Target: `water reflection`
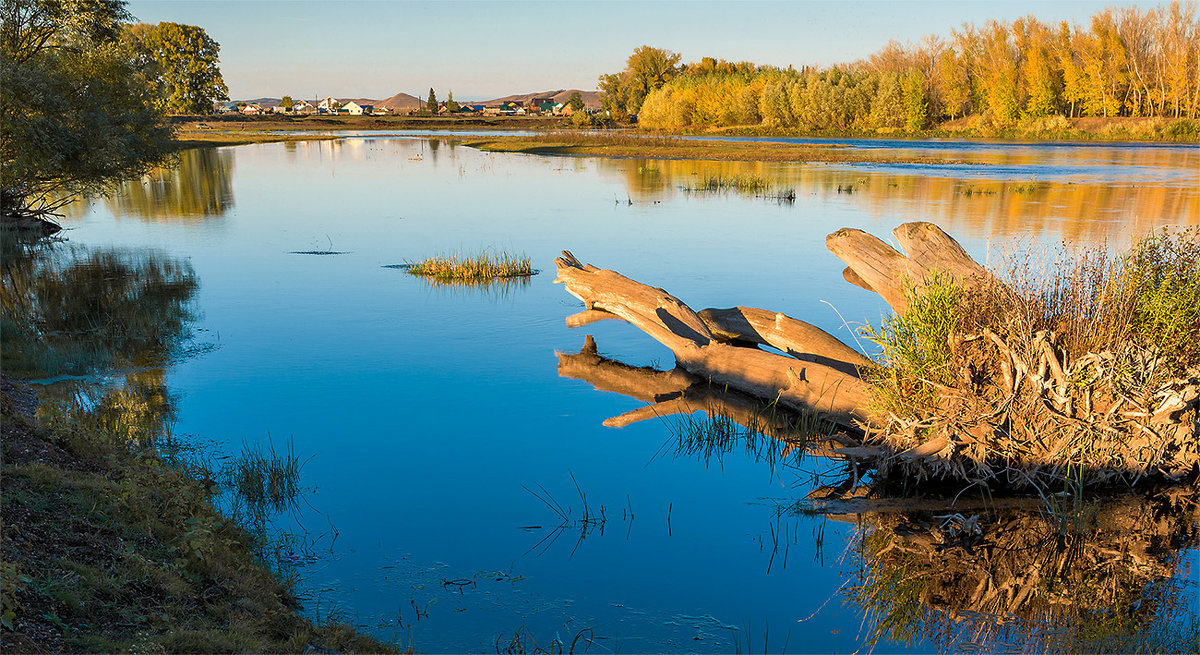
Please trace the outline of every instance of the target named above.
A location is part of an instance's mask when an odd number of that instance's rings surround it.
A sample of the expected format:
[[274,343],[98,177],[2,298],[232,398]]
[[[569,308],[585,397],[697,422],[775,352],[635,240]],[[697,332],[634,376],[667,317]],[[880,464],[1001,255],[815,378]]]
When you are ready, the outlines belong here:
[[722,464],[724,456],[741,447],[753,460],[769,463],[773,471],[784,466],[798,466],[810,440],[829,437],[836,426],[813,415],[801,415],[726,388],[712,384],[679,368],[665,371],[650,367],[636,367],[599,355],[594,337],[588,335],[579,353],[558,353],[558,376],[585,381],[597,390],[618,393],[649,404],[603,421],[606,427],[624,427],[650,419],[662,420],[673,437],[664,447],[679,457],[695,457],[707,464]]
[[[962,167],[940,173],[927,167],[848,167],[751,162],[597,159],[599,169],[623,180],[633,201],[650,202],[684,195],[714,179],[760,179],[775,189],[794,189],[798,208],[809,198],[822,202],[837,200],[859,207],[872,216],[895,223],[918,220],[935,222],[954,233],[974,237],[1021,234],[1057,234],[1072,242],[1099,243],[1138,236],[1164,225],[1200,225],[1200,188],[1193,179],[1139,184],[1135,175],[1116,180],[1091,172],[1085,160],[1065,169],[1070,175],[1049,175],[1040,169],[1019,172],[1022,177],[998,175],[989,168]],[[1157,153],[1162,165],[1179,164],[1166,153]]]
[[1120,652],[1170,650],[1194,642],[1196,626],[1187,622],[1186,585],[1175,577],[1183,553],[1197,545],[1198,496],[1194,490],[1174,489],[1147,496],[1085,501],[1059,497],[1039,508],[985,511],[866,512],[832,517],[858,524],[858,575],[849,588],[848,598],[865,611],[865,636],[870,644],[896,643],[945,650],[1033,652],[1068,650]]
[[[1169,649],[1171,642],[1193,638],[1196,625],[1186,623],[1188,583],[1176,575],[1186,553],[1200,545],[1200,494],[1191,489],[1169,489],[1145,496],[1087,498],[1066,493],[1040,498],[937,499],[875,498],[870,493],[840,500],[810,500],[795,504],[790,515],[819,516],[857,525],[850,549],[858,559],[849,569],[858,573],[842,588],[863,613],[863,641],[871,648],[887,644],[943,651],[1035,652],[1099,648],[1119,652],[1150,643]],[[753,400],[706,384],[683,371],[631,366],[600,356],[590,335],[579,353],[558,353],[558,375],[585,381],[598,390],[619,393],[651,404],[606,420],[603,425],[620,428],[650,418],[664,419],[676,442],[665,445],[677,454],[723,465],[723,457],[741,445],[750,459],[804,475],[844,479],[837,488],[812,483],[810,498],[839,497],[858,483],[859,473],[818,457],[808,467],[829,467],[827,471],[802,473],[801,458],[816,436],[837,441],[832,429],[776,412]],[[818,554],[823,550],[824,530],[813,530]]]
[[[187,221],[224,217],[234,206],[233,180],[234,154],[229,148],[195,148],[182,151],[175,156],[169,165],[155,168],[140,178],[121,182],[103,200],[105,207],[115,215],[135,217],[146,221]],[[62,212],[68,220],[86,215],[96,198],[75,197],[62,207]]]
[[53,247],[6,258],[0,270],[0,321],[5,373],[19,377],[45,378],[68,374],[79,375],[100,370],[161,367],[181,352],[195,314],[191,301],[199,285],[188,262],[151,251]]

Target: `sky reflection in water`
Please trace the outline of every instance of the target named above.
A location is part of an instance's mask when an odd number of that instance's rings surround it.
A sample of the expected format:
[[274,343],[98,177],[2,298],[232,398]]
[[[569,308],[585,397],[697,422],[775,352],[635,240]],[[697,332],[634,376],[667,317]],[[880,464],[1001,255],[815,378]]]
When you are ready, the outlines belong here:
[[[633,366],[673,364],[670,352],[619,320],[569,330],[562,321],[581,305],[553,283],[553,259],[564,247],[589,262],[664,288],[695,307],[755,306],[786,312],[851,340],[843,320],[876,322],[886,309],[876,297],[841,280],[841,263],[824,249],[824,235],[846,225],[885,235],[900,222],[929,219],[943,225],[982,261],[1023,240],[1081,245],[1124,240],[1159,226],[1200,226],[1195,148],[1037,147],[963,154],[995,164],[968,169],[557,158],[481,153],[442,139],[365,136],[340,140],[244,146],[184,153],[177,168],[125,186],[111,199],[72,206],[68,237],[75,243],[109,247],[150,247],[189,261],[199,281],[197,334],[217,348],[171,367],[167,382],[178,400],[176,432],[211,439],[227,454],[247,443],[289,440],[306,463],[303,483],[313,489],[298,522],[314,534],[337,533],[316,546],[323,556],[298,562],[310,611],[334,608],[385,638],[410,639],[421,651],[494,651],[524,629],[543,647],[594,628],[594,652],[751,650],[848,651],[860,643],[861,610],[837,594],[859,562],[841,558],[856,525],[785,511],[809,489],[808,476],[736,450],[716,460],[674,453],[669,425],[655,419],[612,430],[600,422],[644,404],[557,373],[555,351],[577,353],[591,333],[601,354]],[[429,255],[485,247],[524,252],[542,273],[519,285],[483,290],[436,286],[387,266]],[[707,176],[757,175],[796,192],[795,201],[685,191]],[[918,625],[885,635],[917,639],[882,650],[929,649]],[[568,529],[552,539],[561,518],[529,489],[571,509]],[[605,522],[581,522],[585,501],[594,519],[603,507]],[[294,254],[329,250],[337,256]]]

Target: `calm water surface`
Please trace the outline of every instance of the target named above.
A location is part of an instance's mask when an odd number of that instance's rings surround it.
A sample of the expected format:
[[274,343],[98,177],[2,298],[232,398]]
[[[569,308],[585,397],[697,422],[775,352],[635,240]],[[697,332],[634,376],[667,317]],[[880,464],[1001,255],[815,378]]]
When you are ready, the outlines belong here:
[[[166,369],[166,383],[177,398],[175,431],[229,456],[248,444],[288,444],[305,459],[301,506],[276,518],[277,529],[308,535],[279,553],[281,567],[299,572],[307,611],[321,618],[332,615],[429,652],[495,652],[521,634],[546,650],[591,628],[592,652],[852,651],[877,627],[883,652],[943,648],[956,620],[1004,608],[914,590],[912,583],[958,563],[911,557],[901,570],[886,562],[887,543],[923,529],[893,518],[812,516],[789,509],[812,488],[810,473],[829,464],[805,459],[782,467],[758,447],[702,456],[681,447],[671,420],[648,420],[617,430],[601,422],[644,403],[559,373],[556,352],[577,353],[592,334],[601,356],[635,366],[672,367],[671,353],[629,325],[609,320],[572,331],[563,322],[582,305],[553,283],[553,257],[568,248],[583,260],[662,287],[696,308],[751,305],[786,312],[852,340],[844,321],[877,323],[887,308],[873,295],[843,282],[840,262],[824,249],[824,235],[847,225],[885,236],[900,222],[931,219],[952,232],[980,261],[996,258],[1019,243],[1120,244],[1155,227],[1200,226],[1199,149],[1190,147],[1038,146],[884,143],[901,151],[939,149],[969,164],[840,166],[569,158],[480,153],[439,136],[365,134],[334,140],[188,151],[175,168],[126,185],[113,197],[73,206],[66,234],[72,243],[98,248],[149,248],[190,262],[199,283],[195,342],[212,347]],[[387,266],[435,254],[484,249],[524,252],[542,272],[527,283],[478,289],[435,286]],[[1157,555],[1161,570],[1145,589],[1194,598],[1195,526],[1185,514],[1172,516],[1192,536]],[[754,174],[796,191],[795,201],[687,191],[708,176]],[[1110,513],[1130,517],[1160,511],[1133,503]],[[1036,516],[1021,516],[1005,525],[1027,533]],[[1047,559],[1032,555],[1009,566],[1036,568]],[[1142,619],[1152,624],[1170,612],[1151,608]]]

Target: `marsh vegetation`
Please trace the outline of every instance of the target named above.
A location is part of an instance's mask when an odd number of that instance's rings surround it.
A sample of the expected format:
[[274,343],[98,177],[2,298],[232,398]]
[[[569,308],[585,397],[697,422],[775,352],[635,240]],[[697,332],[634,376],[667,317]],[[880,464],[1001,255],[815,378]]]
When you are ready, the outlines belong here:
[[528,277],[534,274],[529,256],[493,251],[485,251],[475,254],[456,254],[437,255],[406,264],[405,270],[411,275],[427,277],[440,281],[469,283],[484,282],[504,278]]

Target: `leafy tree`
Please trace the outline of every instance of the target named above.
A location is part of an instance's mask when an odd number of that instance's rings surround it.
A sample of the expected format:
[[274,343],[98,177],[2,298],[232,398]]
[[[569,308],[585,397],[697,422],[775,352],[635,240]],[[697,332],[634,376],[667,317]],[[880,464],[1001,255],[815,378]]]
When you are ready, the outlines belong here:
[[924,74],[916,68],[910,68],[905,74],[902,81],[902,91],[906,129],[910,132],[915,132],[924,128],[928,121],[928,85]]
[[458,113],[461,109],[460,105],[454,101],[452,91],[450,91],[447,98],[446,105],[449,112],[454,113]]
[[426,103],[426,110],[432,114],[436,114],[438,110],[438,102],[433,88],[430,88],[427,102]]
[[293,108],[295,104],[294,101],[290,95],[284,95],[280,102],[280,106],[289,111]]
[[579,112],[584,109],[585,105],[580,92],[576,91],[569,96],[568,103],[573,112]]
[[5,0],[0,6],[3,21],[0,27],[0,145],[0,212],[6,221],[29,215],[46,216],[78,194],[101,191],[121,179],[135,176],[164,159],[173,147],[172,134],[151,92],[141,83],[142,73],[129,53],[119,45],[120,24],[130,19],[122,0],[93,0],[71,3],[60,0]]
[[165,109],[172,113],[211,113],[214,103],[227,100],[227,89],[220,72],[218,59],[219,45],[200,27],[162,21],[156,25],[144,24],[131,25],[125,30],[124,39],[130,49],[143,63],[143,68],[148,71],[148,81],[155,85],[165,104]]
[[662,87],[679,73],[681,69],[679,65],[680,54],[666,50],[643,45],[635,50],[627,60],[626,67],[621,73],[602,75],[599,84],[605,108],[617,118],[627,118],[638,114],[645,99],[653,91]]

